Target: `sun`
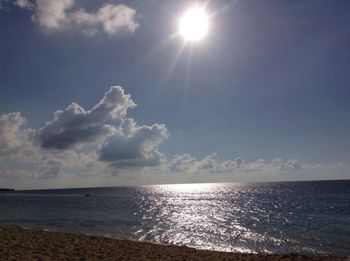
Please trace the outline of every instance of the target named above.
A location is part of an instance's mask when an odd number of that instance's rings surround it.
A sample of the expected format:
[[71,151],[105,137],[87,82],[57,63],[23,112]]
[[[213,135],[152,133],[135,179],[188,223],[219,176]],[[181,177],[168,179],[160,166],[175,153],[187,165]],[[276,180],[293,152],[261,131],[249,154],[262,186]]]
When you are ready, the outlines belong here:
[[202,39],[207,34],[209,25],[208,16],[205,11],[204,8],[198,7],[193,7],[189,9],[181,16],[179,24],[179,34],[187,41],[198,41]]

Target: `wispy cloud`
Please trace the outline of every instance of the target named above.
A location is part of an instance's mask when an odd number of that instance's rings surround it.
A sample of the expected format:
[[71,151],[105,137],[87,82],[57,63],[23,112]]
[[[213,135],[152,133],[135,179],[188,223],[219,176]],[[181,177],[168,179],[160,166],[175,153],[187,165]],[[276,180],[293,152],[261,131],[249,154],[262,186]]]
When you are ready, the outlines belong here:
[[[32,12],[32,21],[46,32],[55,32],[67,30],[75,30],[91,36],[99,32],[103,32],[109,35],[116,35],[123,31],[133,32],[137,29],[139,25],[136,20],[136,10],[124,4],[114,4],[104,3],[99,9],[94,12],[89,12],[77,5],[74,0],[38,0],[34,1],[26,0],[15,0],[13,4],[18,7]],[[0,1],[0,8],[2,5]]]
[[23,9],[32,9],[34,8],[34,4],[29,0],[15,0],[15,5],[16,5]]

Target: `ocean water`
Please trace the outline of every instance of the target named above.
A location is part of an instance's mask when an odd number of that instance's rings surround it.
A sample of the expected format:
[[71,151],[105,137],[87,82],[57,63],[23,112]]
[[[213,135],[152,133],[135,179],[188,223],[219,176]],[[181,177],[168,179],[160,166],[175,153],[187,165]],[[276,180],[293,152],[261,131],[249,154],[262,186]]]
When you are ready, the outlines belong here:
[[[325,254],[350,255],[350,181],[340,181],[294,182],[235,184],[237,183],[163,185],[130,187],[19,191],[12,193],[0,193],[0,225],[13,225],[92,234],[169,244],[183,245],[205,249],[259,253],[288,253],[293,252],[311,254]],[[92,197],[84,196],[88,192]]]

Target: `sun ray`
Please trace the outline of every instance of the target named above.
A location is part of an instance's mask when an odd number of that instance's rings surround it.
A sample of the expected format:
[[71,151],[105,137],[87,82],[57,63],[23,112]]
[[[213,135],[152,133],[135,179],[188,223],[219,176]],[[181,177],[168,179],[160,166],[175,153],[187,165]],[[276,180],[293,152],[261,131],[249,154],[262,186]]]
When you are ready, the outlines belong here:
[[175,67],[179,58],[180,58],[182,52],[183,52],[185,45],[185,43],[183,43],[177,52],[174,56],[174,57],[172,61],[168,67],[162,78],[161,83],[161,85],[165,85],[164,84],[167,80],[171,73]]

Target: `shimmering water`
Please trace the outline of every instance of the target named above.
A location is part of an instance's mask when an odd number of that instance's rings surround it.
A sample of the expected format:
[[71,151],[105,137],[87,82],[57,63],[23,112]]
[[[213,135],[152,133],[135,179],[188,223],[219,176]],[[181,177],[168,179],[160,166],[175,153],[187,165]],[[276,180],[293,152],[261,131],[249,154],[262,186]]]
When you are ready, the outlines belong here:
[[[350,181],[320,181],[318,182],[297,182],[242,184],[202,184],[164,185],[133,187],[99,188],[31,191],[0,194],[0,224],[25,226],[102,235],[171,244],[184,245],[200,248],[246,252],[265,252],[274,253],[288,252],[350,255]],[[88,192],[92,197],[83,197]]]

